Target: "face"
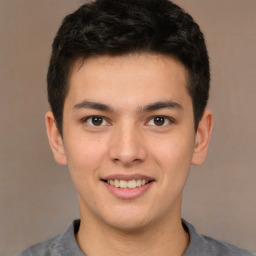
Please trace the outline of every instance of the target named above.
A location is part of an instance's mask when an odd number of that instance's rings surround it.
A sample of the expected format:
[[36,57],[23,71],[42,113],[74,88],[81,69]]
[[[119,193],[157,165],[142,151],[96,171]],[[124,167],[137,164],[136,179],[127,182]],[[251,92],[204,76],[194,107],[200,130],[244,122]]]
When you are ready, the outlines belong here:
[[68,165],[72,179],[78,192],[81,218],[85,216],[96,222],[122,230],[132,230],[145,227],[180,215],[182,191],[188,175],[191,163],[198,164],[197,159],[198,152],[194,125],[192,101],[186,89],[187,79],[186,68],[173,58],[161,55],[139,54],[114,57],[104,56],[87,60],[83,63],[78,61],[74,66],[70,79],[70,88],[65,101],[63,116],[63,138],[60,137],[57,130],[53,128],[54,122],[48,125],[48,137],[55,137],[55,143],[50,141],[57,163]]

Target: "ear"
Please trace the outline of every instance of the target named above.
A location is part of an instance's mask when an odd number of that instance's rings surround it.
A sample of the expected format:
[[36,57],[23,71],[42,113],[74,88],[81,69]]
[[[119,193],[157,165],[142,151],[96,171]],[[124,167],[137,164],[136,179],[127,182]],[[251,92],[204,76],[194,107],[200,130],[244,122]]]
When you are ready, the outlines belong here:
[[52,112],[50,111],[46,113],[45,117],[46,129],[49,142],[50,146],[54,156],[55,161],[59,164],[62,165],[66,165],[67,163],[65,151],[62,137],[57,127],[55,118]]
[[213,126],[213,121],[212,112],[209,110],[205,110],[205,111],[202,118],[199,123],[196,134],[195,145],[192,160],[192,164],[195,165],[200,165],[205,160],[208,149],[209,144]]

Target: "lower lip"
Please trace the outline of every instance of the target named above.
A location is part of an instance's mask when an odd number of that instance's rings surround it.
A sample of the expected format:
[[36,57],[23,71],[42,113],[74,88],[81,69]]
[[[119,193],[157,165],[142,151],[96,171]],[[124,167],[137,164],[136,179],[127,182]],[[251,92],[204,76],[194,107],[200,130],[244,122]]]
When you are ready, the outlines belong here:
[[104,184],[111,193],[115,196],[121,199],[134,199],[139,197],[146,193],[150,188],[154,182],[151,182],[146,184],[139,187],[133,188],[134,189],[126,188],[118,188],[109,184],[105,182],[103,182]]

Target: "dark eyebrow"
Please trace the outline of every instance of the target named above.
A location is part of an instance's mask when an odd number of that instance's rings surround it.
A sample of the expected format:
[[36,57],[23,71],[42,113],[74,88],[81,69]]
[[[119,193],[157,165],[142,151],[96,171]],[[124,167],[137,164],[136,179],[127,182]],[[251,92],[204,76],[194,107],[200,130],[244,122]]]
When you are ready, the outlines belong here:
[[[147,105],[143,107],[140,107],[138,112],[149,112],[165,108],[183,110],[183,109],[182,105],[176,102],[172,101],[160,101],[162,102],[157,102],[150,104]],[[84,109],[82,108],[89,109],[93,109],[106,112],[114,112],[114,110],[110,107],[108,105],[96,102],[93,102],[85,100],[81,102],[81,103],[74,105],[73,109]]]
[[75,105],[74,105],[73,109],[75,110],[76,109],[83,109],[81,108],[89,109],[93,109],[101,111],[112,112],[114,111],[108,106],[104,104],[95,102],[92,102],[84,100],[83,102],[82,100],[82,102]]
[[176,109],[183,110],[183,109],[182,105],[176,102],[172,101],[162,101],[164,102],[160,101],[162,102],[156,102],[145,106],[140,109],[139,112],[149,112],[165,108],[174,109]]

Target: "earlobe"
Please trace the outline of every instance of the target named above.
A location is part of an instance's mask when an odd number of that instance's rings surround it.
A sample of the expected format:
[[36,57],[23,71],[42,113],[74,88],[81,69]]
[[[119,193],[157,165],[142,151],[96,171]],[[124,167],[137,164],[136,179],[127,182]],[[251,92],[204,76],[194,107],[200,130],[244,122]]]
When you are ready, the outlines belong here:
[[50,111],[46,113],[45,117],[46,129],[49,142],[51,148],[56,162],[61,165],[66,165],[67,163],[65,151],[62,137],[57,127],[55,118],[52,112]]
[[205,111],[202,118],[199,123],[197,130],[195,143],[193,155],[192,160],[192,164],[195,165],[200,165],[205,160],[208,149],[209,144],[212,130],[213,126],[213,121],[212,112],[209,110],[205,110]]

